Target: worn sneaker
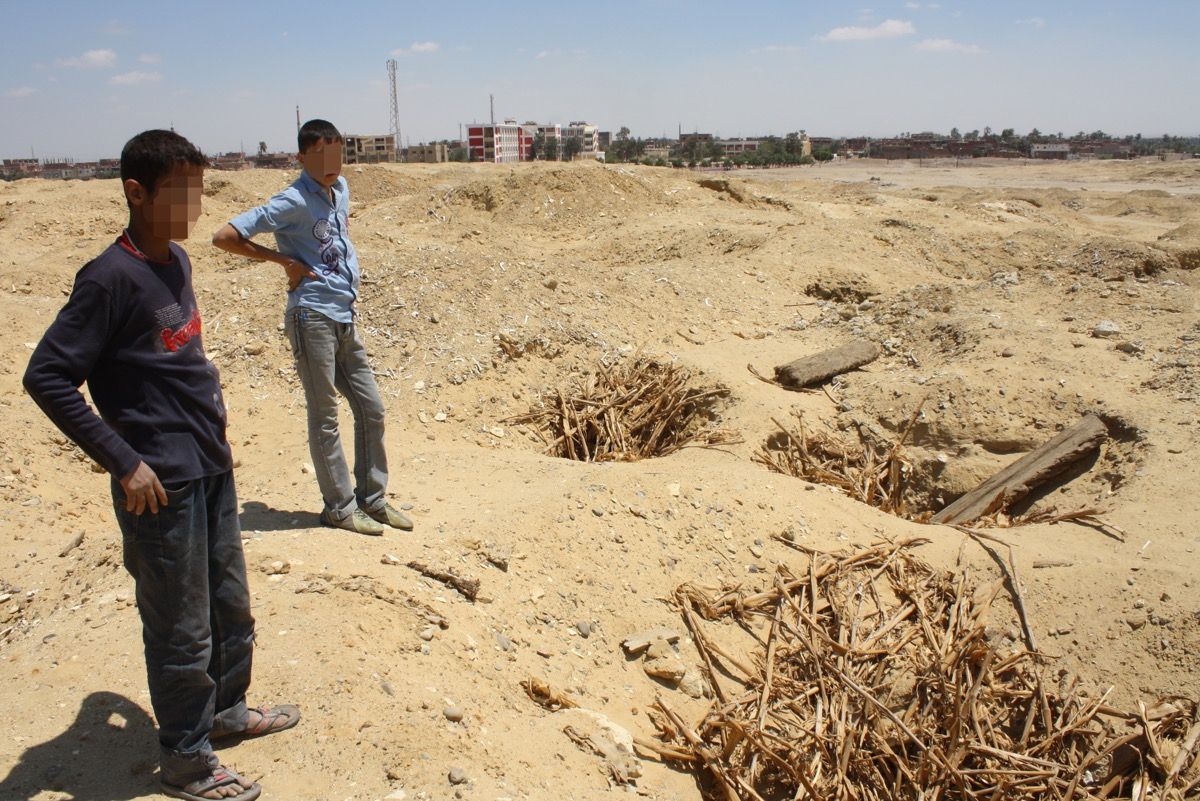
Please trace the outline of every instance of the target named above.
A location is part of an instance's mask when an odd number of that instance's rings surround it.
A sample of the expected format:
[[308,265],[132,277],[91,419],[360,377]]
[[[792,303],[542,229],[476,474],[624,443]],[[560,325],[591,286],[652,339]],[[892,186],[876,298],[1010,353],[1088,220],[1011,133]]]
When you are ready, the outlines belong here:
[[355,509],[349,516],[339,519],[334,517],[326,511],[321,511],[320,522],[325,526],[342,529],[366,535],[383,535],[384,528],[360,509]]
[[394,508],[391,504],[386,503],[377,509],[371,510],[366,510],[366,514],[374,520],[391,527],[407,531],[413,530],[413,522],[402,512]]

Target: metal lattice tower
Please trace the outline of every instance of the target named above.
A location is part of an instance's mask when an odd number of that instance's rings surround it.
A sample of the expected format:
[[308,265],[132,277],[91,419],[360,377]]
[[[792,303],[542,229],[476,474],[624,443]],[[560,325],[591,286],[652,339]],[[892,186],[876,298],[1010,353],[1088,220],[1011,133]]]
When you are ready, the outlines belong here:
[[401,133],[399,123],[397,83],[396,75],[397,63],[395,59],[388,59],[386,63],[389,78],[390,98],[390,123],[396,151],[396,157],[398,160],[402,149]]

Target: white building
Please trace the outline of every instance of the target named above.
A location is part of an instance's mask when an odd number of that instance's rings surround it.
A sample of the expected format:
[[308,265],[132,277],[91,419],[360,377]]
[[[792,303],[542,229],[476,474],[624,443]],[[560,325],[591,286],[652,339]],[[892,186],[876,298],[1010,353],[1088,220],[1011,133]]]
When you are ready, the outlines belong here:
[[574,121],[562,127],[562,136],[565,141],[576,138],[581,142],[580,156],[594,158],[601,152],[599,146],[599,131],[598,126],[582,121]]

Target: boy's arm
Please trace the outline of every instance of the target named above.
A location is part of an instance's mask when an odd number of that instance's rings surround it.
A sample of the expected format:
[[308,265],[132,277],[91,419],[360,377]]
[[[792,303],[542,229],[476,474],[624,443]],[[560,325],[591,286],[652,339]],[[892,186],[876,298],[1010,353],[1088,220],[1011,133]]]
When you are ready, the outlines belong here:
[[257,260],[274,262],[283,266],[288,278],[288,291],[294,291],[304,278],[317,279],[316,273],[306,265],[275,250],[258,244],[243,236],[232,224],[227,223],[213,235],[212,244],[225,251]]
[[302,203],[288,190],[273,197],[265,204],[239,215],[216,232],[212,238],[213,245],[228,252],[254,259],[274,262],[284,267],[288,280],[288,291],[294,291],[305,278],[318,280],[317,274],[307,265],[276,250],[263,246],[251,241],[257,234],[278,231],[303,222],[307,213]]
[[23,380],[25,389],[56,426],[98,463],[119,480],[126,493],[126,509],[140,515],[147,507],[154,513],[167,502],[165,491],[154,472],[142,460],[139,454],[90,408],[79,389],[92,371],[109,336],[112,323],[112,299],[104,289],[90,281],[80,281],[76,285],[68,302],[48,329],[32,355]]

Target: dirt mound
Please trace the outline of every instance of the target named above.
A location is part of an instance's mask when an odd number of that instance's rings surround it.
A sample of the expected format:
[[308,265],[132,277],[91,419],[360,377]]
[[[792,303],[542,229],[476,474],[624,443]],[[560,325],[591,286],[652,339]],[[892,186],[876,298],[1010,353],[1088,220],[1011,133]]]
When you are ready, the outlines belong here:
[[[1200,595],[1193,578],[1200,407],[1200,325],[1192,273],[1181,269],[1177,248],[1196,248],[1200,164],[995,164],[985,168],[874,163],[726,174],[592,164],[351,166],[353,234],[364,270],[357,317],[387,406],[392,500],[417,521],[412,535],[366,539],[321,528],[305,433],[304,403],[280,324],[285,297],[281,270],[216,251],[207,240],[227,219],[289,185],[295,171],[210,172],[191,254],[208,353],[222,374],[258,632],[254,702],[299,701],[309,730],[237,746],[236,761],[279,797],[393,798],[451,796],[450,771],[477,797],[608,799],[610,772],[520,689],[532,675],[564,690],[606,731],[642,732],[656,693],[687,721],[703,717],[703,682],[650,683],[619,646],[628,636],[678,624],[678,611],[663,603],[681,583],[769,588],[777,564],[803,569],[789,543],[826,552],[922,536],[921,558],[940,569],[959,564],[987,583],[1003,578],[997,563],[953,530],[890,517],[835,490],[769,471],[753,455],[793,414],[832,438],[892,442],[921,406],[906,447],[910,484],[930,504],[945,503],[1091,412],[1113,433],[1095,459],[1033,501],[1036,510],[1097,506],[1110,529],[1046,523],[996,533],[1013,544],[1026,606],[1044,658],[1080,677],[1079,688],[1122,709],[1167,693],[1200,696]],[[54,430],[19,387],[25,360],[84,262],[112,240],[126,221],[118,181],[0,183],[0,285],[11,297],[0,339],[0,400],[10,432],[0,444],[0,699],[15,724],[0,746],[0,797],[92,793],[81,776],[118,777],[122,797],[152,796],[154,747],[136,611],[114,533],[108,480]],[[537,435],[511,420],[547,398],[578,401],[591,369],[640,356],[703,376],[701,386],[727,388],[719,424],[737,437],[643,461],[577,462],[547,456]],[[751,375],[857,338],[880,344],[882,357],[811,392],[786,392]],[[637,786],[650,797],[700,799],[688,775],[645,761]],[[699,675],[685,632],[655,650],[664,675]],[[1016,642],[1014,610],[1001,592],[987,636]],[[481,582],[474,602],[408,564]],[[738,658],[737,639],[714,625],[712,641]],[[1119,203],[1152,211],[1113,217]],[[104,735],[80,737],[102,718]]]

